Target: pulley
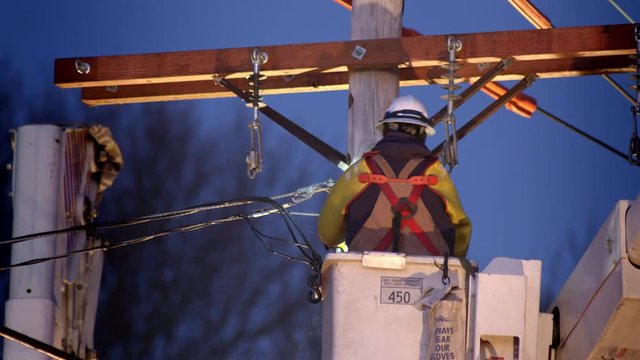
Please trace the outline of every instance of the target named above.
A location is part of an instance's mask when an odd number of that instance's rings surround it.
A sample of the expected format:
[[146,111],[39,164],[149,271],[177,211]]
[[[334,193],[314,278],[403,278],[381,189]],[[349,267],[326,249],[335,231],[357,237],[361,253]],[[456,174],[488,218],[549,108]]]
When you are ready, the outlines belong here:
[[461,88],[455,84],[458,77],[454,74],[461,67],[456,62],[455,54],[462,49],[462,41],[451,36],[447,40],[448,63],[441,66],[444,69],[449,71],[441,76],[443,79],[448,80],[446,84],[440,85],[443,89],[447,90],[447,94],[440,97],[447,101],[447,113],[444,120],[445,124],[445,143],[442,155],[445,164],[450,172],[458,165],[457,147],[456,120],[453,113],[454,109],[454,102],[461,98],[453,92]]

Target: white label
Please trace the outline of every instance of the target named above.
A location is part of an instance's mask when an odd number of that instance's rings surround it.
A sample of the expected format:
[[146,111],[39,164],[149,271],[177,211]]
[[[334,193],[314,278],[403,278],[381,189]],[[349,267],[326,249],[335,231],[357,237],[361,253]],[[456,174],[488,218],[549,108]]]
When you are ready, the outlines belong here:
[[411,305],[422,295],[423,283],[423,278],[413,278],[409,277],[405,278],[401,277],[381,277],[380,288],[380,303],[385,304],[390,304]]

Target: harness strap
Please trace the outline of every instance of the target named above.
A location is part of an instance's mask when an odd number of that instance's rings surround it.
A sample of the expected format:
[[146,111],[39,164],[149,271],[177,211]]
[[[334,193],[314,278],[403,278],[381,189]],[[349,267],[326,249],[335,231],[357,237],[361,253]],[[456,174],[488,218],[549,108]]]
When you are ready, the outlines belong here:
[[[407,225],[414,235],[432,255],[438,255],[439,251],[435,247],[429,238],[415,221],[413,218],[406,220],[401,221],[400,229]],[[389,230],[385,235],[381,241],[374,247],[374,251],[386,251],[392,243],[393,239],[393,231]]]
[[[414,176],[408,179],[406,178],[418,165],[424,159],[413,159],[408,162],[400,173],[406,177],[399,179],[395,177],[389,164],[382,156],[377,153],[366,153],[365,160],[373,174],[359,174],[359,181],[377,184],[384,195],[389,201],[394,212],[393,226],[378,243],[374,248],[374,251],[385,251],[394,242],[394,251],[398,252],[397,241],[400,232],[403,227],[407,226],[410,230],[429,252],[434,255],[439,253],[438,251],[424,231],[415,220],[412,213],[407,209],[394,209],[401,200],[397,196],[389,184],[389,182],[406,182],[411,183],[413,187],[407,199],[411,205],[415,205],[426,185],[436,185],[438,178],[432,175],[426,176]],[[406,204],[400,204],[400,208]]]
[[434,175],[422,175],[414,176],[407,178],[389,178],[384,175],[369,173],[362,173],[358,175],[358,180],[362,183],[372,183],[379,184],[389,182],[395,182],[410,183],[415,186],[416,185],[430,185],[432,186],[438,184],[438,178]]
[[397,177],[401,179],[405,179],[410,177],[409,176],[414,169],[425,159],[422,158],[413,158],[408,161],[400,172]]
[[[379,153],[375,152],[370,154],[372,155],[367,155],[367,158],[373,160],[372,162],[374,163],[377,169],[375,173],[379,174],[383,174],[390,178],[396,178],[395,173],[390,165],[385,158],[380,155]],[[367,164],[370,165],[370,163],[368,160]]]

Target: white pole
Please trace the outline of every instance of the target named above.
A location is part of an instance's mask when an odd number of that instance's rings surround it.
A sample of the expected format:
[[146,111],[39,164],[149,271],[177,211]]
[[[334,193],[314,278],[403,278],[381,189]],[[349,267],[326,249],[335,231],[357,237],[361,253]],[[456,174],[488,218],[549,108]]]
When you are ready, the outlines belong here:
[[[13,226],[13,237],[56,229],[59,204],[58,200],[62,128],[50,125],[29,125],[18,128],[16,139],[16,147],[14,157],[13,202],[14,213]],[[54,314],[55,308],[53,290],[54,264],[50,261],[43,263],[11,269],[9,301],[5,305],[5,323],[7,327],[44,342],[55,346],[60,344],[52,344],[54,327]],[[55,236],[22,242],[12,245],[11,264],[18,263],[35,258],[49,257],[55,255]],[[48,359],[45,355],[12,341],[6,340],[4,346],[4,360],[25,360]]]
[[635,266],[640,266],[640,194],[631,204],[626,216],[626,239],[627,251],[629,259]]
[[[349,77],[349,111],[348,150],[352,162],[360,157],[362,153],[368,151],[381,136],[381,132],[375,129],[375,124],[382,119],[384,112],[392,100],[399,94],[399,78],[397,68],[392,68],[387,70],[373,70],[351,71]],[[352,22],[351,39],[356,40],[401,37],[403,0],[354,0],[352,5]],[[354,52],[354,56],[361,56],[366,57],[366,47]]]

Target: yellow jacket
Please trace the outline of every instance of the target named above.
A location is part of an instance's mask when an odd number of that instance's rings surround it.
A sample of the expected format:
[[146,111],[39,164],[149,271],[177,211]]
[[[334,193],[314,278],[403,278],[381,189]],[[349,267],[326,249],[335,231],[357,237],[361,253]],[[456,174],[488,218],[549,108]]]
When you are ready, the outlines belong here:
[[[360,182],[358,178],[360,173],[373,173],[364,159],[360,159],[346,170],[337,181],[327,198],[321,211],[318,223],[318,232],[321,240],[329,247],[336,247],[345,241],[345,216],[349,203],[370,184]],[[469,247],[471,232],[471,223],[461,205],[456,189],[447,172],[439,161],[436,161],[424,170],[424,176],[434,175],[438,178],[437,184],[430,186],[431,190],[438,194],[443,201],[448,215],[454,227],[455,235],[455,253],[450,255],[457,257],[465,257]]]

